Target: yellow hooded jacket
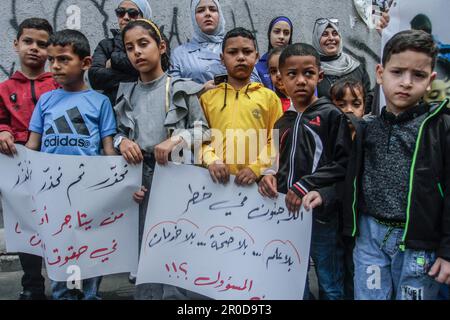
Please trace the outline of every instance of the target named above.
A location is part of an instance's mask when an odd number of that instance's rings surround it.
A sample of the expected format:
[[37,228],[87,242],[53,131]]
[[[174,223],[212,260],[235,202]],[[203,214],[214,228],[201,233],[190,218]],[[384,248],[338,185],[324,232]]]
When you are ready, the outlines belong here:
[[204,165],[208,166],[219,159],[229,165],[230,173],[235,175],[241,170],[248,167],[259,177],[267,169],[273,165],[274,153],[272,149],[272,130],[276,121],[282,116],[282,107],[280,99],[276,94],[259,83],[251,83],[240,90],[235,90],[230,84],[222,83],[218,87],[207,92],[201,96],[200,101],[211,130],[211,142],[203,146],[202,152]]

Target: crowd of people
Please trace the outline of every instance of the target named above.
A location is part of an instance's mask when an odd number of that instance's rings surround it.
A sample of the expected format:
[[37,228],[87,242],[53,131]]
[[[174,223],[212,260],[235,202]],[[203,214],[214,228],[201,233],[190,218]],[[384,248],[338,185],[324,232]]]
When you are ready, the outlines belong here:
[[[115,10],[120,30],[112,30],[113,38],[102,40],[92,55],[88,40],[80,31],[66,30],[55,32],[47,20],[40,18],[25,19],[20,25],[14,45],[20,60],[20,70],[0,85],[0,152],[9,155],[16,154],[15,143],[31,149],[52,154],[95,156],[121,155],[131,165],[143,165],[142,188],[132,195],[139,204],[139,241],[141,243],[155,164],[166,165],[171,159],[171,152],[181,145],[185,150],[202,145],[199,159],[191,156],[189,162],[207,167],[214,183],[228,184],[232,174],[237,185],[246,186],[256,184],[263,197],[275,198],[280,193],[286,194],[286,208],[296,214],[302,205],[314,211],[310,254],[318,277],[319,297],[313,297],[307,281],[304,298],[333,300],[352,299],[385,300],[438,299],[439,292],[447,290],[450,283],[450,112],[447,100],[430,103],[423,100],[436,76],[434,71],[438,50],[431,35],[421,30],[402,31],[391,38],[384,48],[382,61],[374,71],[366,70],[363,64],[343,51],[342,31],[336,18],[318,17],[313,27],[312,44],[295,43],[292,20],[284,16],[275,17],[268,25],[269,50],[260,57],[254,35],[246,29],[238,27],[226,32],[224,16],[218,0],[193,0],[190,9],[194,33],[191,40],[171,52],[168,40],[152,19],[152,10],[147,0],[119,1]],[[249,145],[245,145],[246,154],[244,164],[226,156],[226,130],[267,130],[267,136],[258,136],[266,146],[274,145],[272,130],[279,130],[278,150],[268,147],[270,162],[250,157]],[[19,254],[24,273],[20,299],[45,299],[44,280],[41,274],[42,258],[27,254]],[[48,139],[67,134],[55,121],[75,106],[78,113],[77,121],[84,123],[87,130],[71,130],[71,137],[83,136],[90,144],[71,146],[45,144]],[[193,292],[169,285],[145,284],[136,287],[136,299],[207,299]],[[69,290],[64,282],[52,282],[52,299],[100,299],[98,292],[102,277],[83,280],[83,290]],[[386,101],[379,116],[371,113],[375,100],[369,76],[370,71],[376,73],[377,84],[384,93]],[[223,141],[218,148],[210,134],[213,129],[222,133]],[[379,285],[370,285],[374,267],[380,272]],[[381,29],[390,21],[386,14],[380,22]],[[45,72],[47,61],[51,72]]]

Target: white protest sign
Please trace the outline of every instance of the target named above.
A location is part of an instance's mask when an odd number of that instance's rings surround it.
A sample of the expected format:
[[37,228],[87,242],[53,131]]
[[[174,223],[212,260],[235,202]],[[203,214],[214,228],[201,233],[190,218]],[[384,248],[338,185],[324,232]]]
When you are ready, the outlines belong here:
[[298,214],[290,214],[285,207],[284,195],[280,195],[277,200],[264,199],[257,191],[257,186],[239,187],[232,181],[226,186],[213,183],[207,170],[193,166],[169,164],[166,168],[157,166],[154,176],[144,232],[137,278],[137,284],[146,283],[163,283],[177,286],[216,299],[235,299],[242,300],[255,299],[302,299],[308,267],[312,217],[310,213],[302,211]]
[[138,255],[138,206],[132,199],[133,193],[140,187],[142,168],[127,165],[122,157],[94,157],[51,155],[32,151],[17,144],[18,154],[15,158],[0,155],[0,188],[4,215],[6,243],[8,252],[24,252],[44,257],[48,274],[52,280],[66,281],[74,266],[78,267],[82,279],[109,274],[136,271]]

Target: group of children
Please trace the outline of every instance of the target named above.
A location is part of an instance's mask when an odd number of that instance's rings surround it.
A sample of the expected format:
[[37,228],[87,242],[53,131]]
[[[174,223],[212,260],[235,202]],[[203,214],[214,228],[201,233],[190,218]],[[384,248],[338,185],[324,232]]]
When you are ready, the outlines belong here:
[[[122,155],[129,164],[143,164],[143,187],[133,195],[140,204],[139,234],[141,240],[155,164],[166,165],[174,151],[181,146],[186,150],[203,143],[200,162],[209,170],[213,182],[226,184],[234,174],[236,184],[244,186],[257,183],[261,194],[270,198],[285,192],[287,209],[294,214],[303,206],[314,209],[311,252],[317,272],[321,299],[342,299],[346,296],[358,299],[435,299],[440,282],[450,284],[450,114],[445,102],[433,105],[421,101],[435,76],[433,72],[437,51],[432,37],[422,31],[405,31],[394,36],[385,47],[382,64],[377,67],[377,82],[383,87],[387,105],[380,117],[364,116],[365,91],[362,84],[350,78],[341,79],[331,87],[331,99],[316,97],[317,87],[323,76],[319,53],[311,46],[300,42],[268,53],[268,69],[277,94],[259,83],[251,83],[250,78],[259,58],[253,34],[240,27],[228,32],[223,41],[221,58],[228,74],[227,81],[204,93],[204,86],[186,79],[171,78],[166,72],[167,45],[159,28],[151,20],[139,19],[128,23],[122,30],[123,44],[129,61],[139,74],[139,81],[120,84],[114,109],[107,97],[88,88],[83,79],[92,62],[88,40],[79,31],[65,30],[54,33],[45,19],[26,19],[20,26],[15,46],[20,58],[22,71],[0,85],[0,153],[15,154],[14,143],[26,144],[28,148],[54,154],[85,155]],[[226,137],[229,130],[251,130],[267,130],[266,136],[258,136],[268,146],[274,145],[272,129],[278,130],[279,134],[277,156],[277,170],[268,170],[272,165],[258,157],[249,158],[250,142],[236,138],[230,145],[237,149],[243,145],[247,155],[242,163],[227,155],[227,141],[218,142],[208,133],[216,130]],[[24,270],[22,299],[40,299],[45,297],[40,258],[22,254],[20,258]],[[84,280],[83,292],[67,289],[65,283],[52,283],[54,299],[97,299],[101,278]],[[171,286],[152,285],[138,294],[138,298],[163,299],[193,297]],[[53,145],[46,142],[56,136],[65,136],[90,142],[71,146]],[[53,77],[44,71],[47,59]],[[311,298],[308,287],[304,298]]]

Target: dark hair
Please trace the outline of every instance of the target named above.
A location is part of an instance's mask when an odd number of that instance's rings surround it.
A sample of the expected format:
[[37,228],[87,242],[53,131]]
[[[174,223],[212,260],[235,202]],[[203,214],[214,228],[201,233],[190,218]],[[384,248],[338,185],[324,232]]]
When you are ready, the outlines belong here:
[[355,90],[359,90],[362,94],[362,100],[365,101],[366,93],[362,82],[352,77],[345,77],[340,79],[334,83],[330,90],[330,95],[332,100],[342,100],[344,97],[347,89],[349,89],[352,94],[356,99],[357,95]]
[[63,46],[61,47],[71,46],[73,51],[80,59],[84,59],[86,57],[90,56],[90,47],[89,42],[85,35],[79,31],[70,29],[66,29],[57,32],[50,37],[48,44],[54,46]]
[[[272,19],[269,25],[268,32],[268,51],[272,50],[273,48],[273,47],[270,40],[271,38],[271,33],[273,28],[276,23],[274,22],[279,22],[278,19],[283,18],[289,21],[288,24],[290,25],[291,31],[290,38],[288,43],[289,45],[292,44],[293,32],[293,25],[291,20],[285,16],[279,16]],[[282,21],[284,21],[283,19]]]
[[279,67],[280,70],[283,67],[289,57],[296,56],[311,56],[315,58],[316,64],[319,70],[321,69],[321,65],[320,58],[318,51],[312,46],[308,44],[304,43],[297,43],[286,46],[280,56]]
[[422,14],[418,14],[410,21],[411,29],[418,30],[422,30],[430,34],[432,34],[432,23],[430,19],[426,15]]
[[229,31],[225,36],[222,43],[222,53],[225,51],[226,43],[230,38],[242,37],[245,38],[252,40],[253,43],[256,50],[256,40],[252,32],[246,29],[241,27],[237,27]]
[[275,47],[277,48],[273,48],[268,52],[267,59],[267,64],[269,64],[269,62],[274,55],[281,55],[281,54],[283,51],[285,47]]
[[424,31],[420,30],[407,30],[398,33],[393,36],[386,44],[383,52],[382,65],[385,66],[392,56],[392,55],[401,53],[409,50],[417,52],[423,53],[432,58],[432,70],[434,70],[438,53],[438,49],[434,41],[432,36]]
[[53,33],[53,29],[49,22],[45,19],[39,18],[30,18],[25,20],[19,25],[19,29],[17,35],[17,40],[21,37],[24,31],[24,29],[29,29],[42,30],[47,32],[50,37]]
[[166,36],[162,33],[156,24],[150,22],[143,19],[138,19],[140,20],[135,20],[128,23],[122,32],[122,38],[125,42],[125,34],[129,31],[137,27],[141,27],[149,32],[149,34],[156,42],[158,46],[164,41],[166,45],[166,53],[161,55],[161,66],[163,71],[165,72],[169,69],[170,65],[170,45],[169,41]]

